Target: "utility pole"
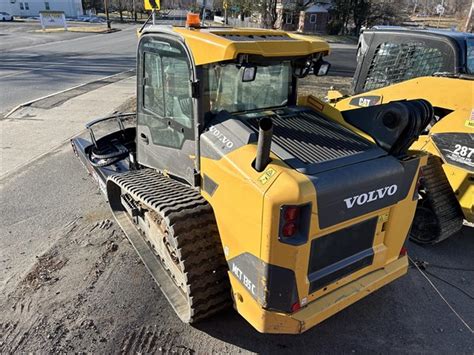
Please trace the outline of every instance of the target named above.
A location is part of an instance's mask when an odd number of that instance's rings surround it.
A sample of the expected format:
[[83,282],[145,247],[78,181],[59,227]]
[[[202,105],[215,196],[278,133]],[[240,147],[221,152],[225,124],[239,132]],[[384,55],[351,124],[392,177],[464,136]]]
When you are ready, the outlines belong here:
[[136,4],[136,0],[133,0],[132,4],[133,10],[134,22],[137,22]]
[[474,28],[474,1],[471,5],[470,11],[469,11],[464,28],[464,31],[467,32],[473,32]]
[[104,9],[106,14],[106,18],[107,26],[110,31],[111,28],[111,22],[109,16],[108,0],[104,0]]
[[202,17],[201,26],[204,27],[205,25],[206,9],[207,1],[205,0],[203,0],[202,9]]
[[227,25],[228,25],[228,11],[227,13],[228,5],[228,0],[224,0],[223,2],[224,12],[224,24]]

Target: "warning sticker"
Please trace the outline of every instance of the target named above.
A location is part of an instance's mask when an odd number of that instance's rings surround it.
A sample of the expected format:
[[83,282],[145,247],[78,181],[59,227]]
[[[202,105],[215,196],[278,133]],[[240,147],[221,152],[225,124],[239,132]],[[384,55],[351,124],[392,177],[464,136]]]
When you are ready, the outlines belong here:
[[472,110],[471,113],[471,115],[470,119],[466,120],[465,122],[465,126],[470,128],[474,128],[474,110]]
[[258,179],[262,185],[266,184],[271,178],[272,177],[276,174],[276,171],[274,169],[270,168],[266,170]]

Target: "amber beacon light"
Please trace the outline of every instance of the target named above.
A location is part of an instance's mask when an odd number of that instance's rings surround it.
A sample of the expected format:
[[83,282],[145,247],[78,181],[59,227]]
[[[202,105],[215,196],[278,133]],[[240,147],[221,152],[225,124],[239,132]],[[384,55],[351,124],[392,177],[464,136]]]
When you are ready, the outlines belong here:
[[200,21],[199,14],[195,13],[189,13],[187,14],[186,25],[188,27],[193,27],[195,28],[200,27]]

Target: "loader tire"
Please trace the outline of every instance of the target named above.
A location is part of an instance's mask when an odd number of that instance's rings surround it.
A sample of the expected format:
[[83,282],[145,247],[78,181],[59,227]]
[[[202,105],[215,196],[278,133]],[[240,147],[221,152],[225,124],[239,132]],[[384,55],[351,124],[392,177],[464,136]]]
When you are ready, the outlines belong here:
[[444,240],[461,230],[463,223],[463,217],[462,212],[456,197],[442,167],[442,162],[440,158],[436,156],[430,156],[428,159],[428,164],[422,168],[422,176],[420,180],[420,193],[422,197],[418,204],[410,233],[410,239],[419,244],[433,244]]
[[[183,322],[192,323],[202,320],[230,306],[231,302],[228,271],[213,211],[211,207],[198,191],[149,169],[143,169],[114,176],[107,183],[108,197],[114,216],[177,314]],[[135,209],[135,213],[127,213],[124,207],[124,197]],[[137,223],[137,214],[143,215],[145,223]]]

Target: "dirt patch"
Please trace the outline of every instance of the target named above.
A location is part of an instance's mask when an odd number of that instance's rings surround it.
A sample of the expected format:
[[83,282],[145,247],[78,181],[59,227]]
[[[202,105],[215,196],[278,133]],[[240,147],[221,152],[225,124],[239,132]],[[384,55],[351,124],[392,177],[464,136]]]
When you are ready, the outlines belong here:
[[127,100],[121,105],[116,109],[116,112],[125,113],[132,112],[136,112],[137,106],[136,97],[132,97]]
[[37,257],[34,265],[16,287],[8,292],[5,302],[0,302],[2,317],[0,324],[0,352],[33,351],[40,349],[50,352],[60,352],[87,349],[82,346],[72,345],[71,335],[74,339],[92,339],[100,343],[102,338],[94,317],[84,311],[84,307],[89,307],[88,300],[94,292],[95,285],[112,269],[121,244],[128,245],[121,232],[111,219],[98,220],[92,221],[80,218],[69,223],[58,232],[62,235],[55,244],[43,254]]
[[55,272],[63,268],[66,264],[68,260],[62,256],[58,255],[58,251],[54,250],[45,255],[38,257],[38,262],[33,268],[27,275],[23,281],[21,285],[35,290],[36,290],[45,285],[54,283],[54,282],[58,281],[58,278],[54,276]]
[[298,90],[299,95],[307,95],[311,94],[320,98],[326,97],[329,89],[333,88],[338,90],[347,95],[350,91],[352,77],[335,76],[317,77],[313,76],[309,76],[299,81]]

